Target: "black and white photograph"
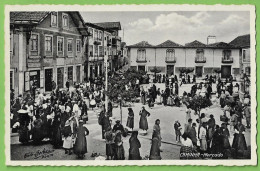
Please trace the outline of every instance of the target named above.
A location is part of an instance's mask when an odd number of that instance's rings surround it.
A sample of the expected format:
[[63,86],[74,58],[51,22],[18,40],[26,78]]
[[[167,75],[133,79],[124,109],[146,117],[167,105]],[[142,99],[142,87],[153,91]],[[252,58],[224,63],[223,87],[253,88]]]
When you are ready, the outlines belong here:
[[172,5],[66,6],[49,6],[45,5],[15,6],[6,6],[5,14],[6,54],[5,58],[6,92],[6,155],[7,164],[14,165],[179,165],[255,165],[257,160],[256,153],[256,75],[255,32],[255,7],[247,5],[227,6],[221,5]]

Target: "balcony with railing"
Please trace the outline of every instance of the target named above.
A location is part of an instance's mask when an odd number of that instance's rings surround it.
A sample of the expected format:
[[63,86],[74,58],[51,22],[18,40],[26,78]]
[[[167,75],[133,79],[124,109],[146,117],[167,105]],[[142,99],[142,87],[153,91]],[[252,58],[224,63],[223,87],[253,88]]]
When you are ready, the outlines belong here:
[[107,41],[107,46],[111,46],[112,44],[112,40],[110,39],[108,40]]
[[165,57],[165,62],[168,63],[176,63],[176,58],[174,57]]
[[233,58],[231,57],[227,57],[229,58],[222,57],[222,63],[233,63]]
[[100,40],[96,38],[94,40],[94,45],[101,45],[101,40]]
[[146,63],[147,62],[146,58],[141,57],[137,57],[136,60],[136,62],[141,63]]
[[206,57],[195,57],[195,63],[206,63]]

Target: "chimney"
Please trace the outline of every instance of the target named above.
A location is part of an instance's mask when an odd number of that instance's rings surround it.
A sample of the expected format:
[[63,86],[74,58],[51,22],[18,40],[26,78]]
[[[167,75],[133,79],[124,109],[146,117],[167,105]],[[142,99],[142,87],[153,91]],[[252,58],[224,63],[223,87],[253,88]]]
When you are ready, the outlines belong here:
[[216,36],[209,35],[207,38],[207,45],[210,44],[216,43]]

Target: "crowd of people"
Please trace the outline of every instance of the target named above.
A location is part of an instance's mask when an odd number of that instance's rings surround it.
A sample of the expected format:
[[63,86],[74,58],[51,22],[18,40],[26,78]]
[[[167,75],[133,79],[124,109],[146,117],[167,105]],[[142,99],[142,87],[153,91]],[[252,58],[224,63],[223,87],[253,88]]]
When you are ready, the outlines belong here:
[[[151,114],[145,108],[146,103],[151,111],[155,105],[174,106],[179,107],[186,106],[186,122],[182,125],[178,120],[173,125],[175,132],[177,144],[181,144],[180,155],[180,159],[207,158],[201,154],[212,154],[211,158],[221,158],[223,159],[231,157],[235,158],[244,156],[245,152],[249,150],[244,136],[246,129],[250,129],[251,124],[250,96],[248,92],[241,98],[239,94],[239,84],[235,84],[232,78],[223,81],[212,76],[206,76],[204,82],[197,83],[195,74],[192,78],[187,74],[178,78],[176,75],[159,75],[154,78],[148,77],[149,88],[146,90],[142,84],[143,80],[137,79],[135,84],[132,85],[136,91],[140,92],[140,101],[143,106],[140,111],[139,130],[143,132],[145,137],[149,128],[147,118]],[[134,113],[131,107],[128,108],[128,116],[126,126],[129,130],[125,128],[119,120],[112,124],[113,110],[113,102],[109,100],[107,108],[105,106],[105,94],[104,85],[89,83],[70,85],[68,80],[65,89],[58,88],[54,82],[53,90],[50,95],[40,92],[28,92],[25,96],[19,95],[16,99],[14,96],[14,91],[11,91],[11,124],[12,132],[19,132],[19,141],[26,144],[31,142],[35,145],[39,144],[43,141],[48,141],[52,144],[54,148],[63,148],[68,156],[74,153],[82,160],[87,152],[87,136],[90,132],[88,128],[89,110],[98,109],[98,123],[101,127],[102,133],[102,137],[105,141],[106,155],[106,160],[124,160],[126,155],[124,150],[123,137],[130,135],[128,160],[141,160],[140,150],[141,144],[138,138],[139,131],[134,128]],[[201,113],[193,108],[192,100],[199,96],[206,99],[207,103],[206,106],[210,106],[213,100],[212,95],[213,92],[212,87],[216,83],[217,92],[216,96],[218,103],[223,110],[223,114],[218,115],[222,121],[221,125],[216,124],[213,114]],[[160,120],[156,119],[152,131],[151,144],[149,160],[158,160],[162,159],[161,154],[161,135]],[[190,92],[184,92],[180,97],[179,89],[183,84],[192,84]],[[165,90],[161,90],[153,83],[165,83]],[[246,127],[241,123],[244,117],[247,123]],[[192,113],[198,118],[194,121],[192,119]],[[230,137],[234,137],[231,145],[230,143]],[[200,152],[200,157],[193,155]]]

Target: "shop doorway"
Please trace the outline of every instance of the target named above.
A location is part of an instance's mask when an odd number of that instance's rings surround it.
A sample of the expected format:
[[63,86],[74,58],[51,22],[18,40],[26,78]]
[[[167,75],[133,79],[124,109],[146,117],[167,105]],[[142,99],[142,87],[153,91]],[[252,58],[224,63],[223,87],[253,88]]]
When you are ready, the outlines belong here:
[[76,73],[77,83],[80,83],[80,77],[81,73],[80,75],[80,69],[81,67],[80,66],[76,66]]
[[61,68],[57,68],[57,84],[59,88],[64,88],[64,68],[63,67]]
[[53,70],[51,69],[45,69],[45,91],[52,91],[52,86],[53,74]]
[[227,65],[229,66],[221,66],[221,78],[230,78],[231,74],[231,65]]
[[167,66],[166,70],[167,69],[166,73],[168,76],[173,75],[174,75],[174,65],[167,65]]
[[144,71],[145,73],[145,66],[138,66],[138,71]]
[[203,69],[203,67],[201,66],[196,66],[196,76],[198,77],[202,77]]
[[68,79],[70,83],[70,85],[74,85],[73,78],[73,66],[69,66],[71,67],[68,67]]

